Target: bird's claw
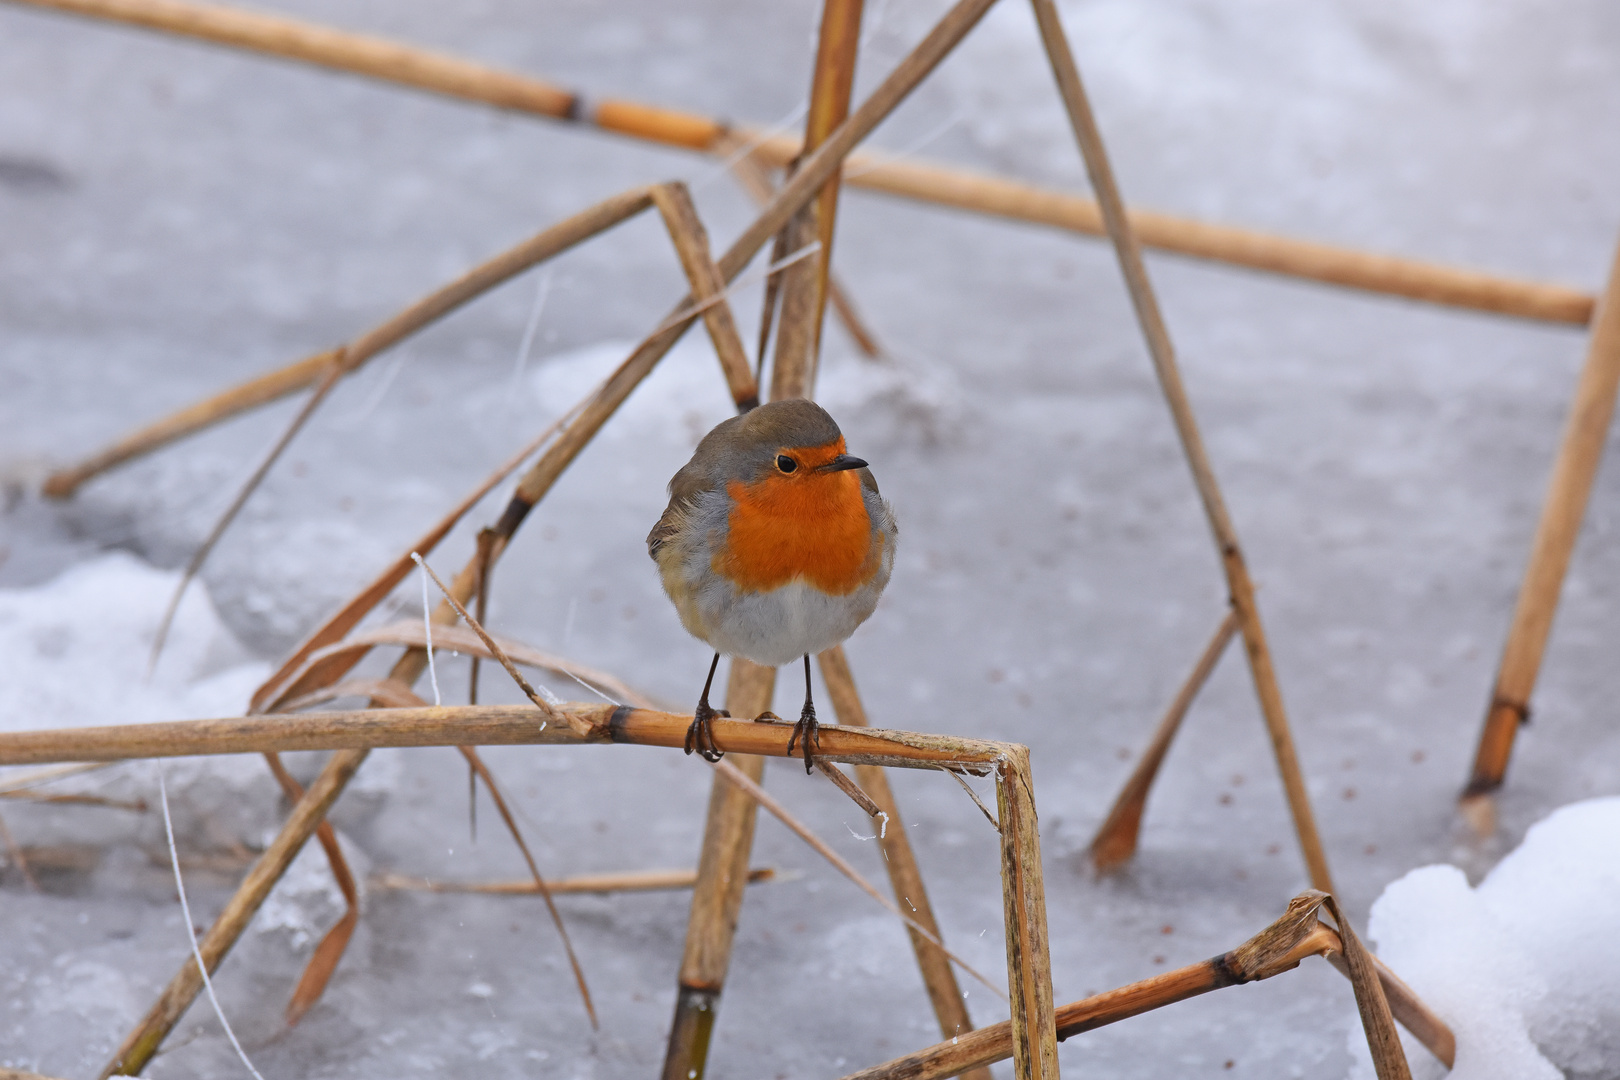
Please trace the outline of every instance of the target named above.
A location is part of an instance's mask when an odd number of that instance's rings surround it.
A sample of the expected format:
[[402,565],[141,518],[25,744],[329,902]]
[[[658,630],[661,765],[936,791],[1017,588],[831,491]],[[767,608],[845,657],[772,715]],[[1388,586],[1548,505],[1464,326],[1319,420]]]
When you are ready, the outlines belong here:
[[715,710],[704,701],[699,703],[692,722],[687,731],[684,742],[684,752],[689,755],[696,751],[707,761],[711,763],[719,762],[724,755],[717,747],[714,741],[711,720],[717,716],[730,716],[725,710]]
[[795,725],[788,744],[788,754],[792,753],[796,743],[801,743],[807,776],[813,771],[813,762],[811,744],[815,744],[816,751],[819,752],[819,726],[813,706],[807,703],[798,721]]

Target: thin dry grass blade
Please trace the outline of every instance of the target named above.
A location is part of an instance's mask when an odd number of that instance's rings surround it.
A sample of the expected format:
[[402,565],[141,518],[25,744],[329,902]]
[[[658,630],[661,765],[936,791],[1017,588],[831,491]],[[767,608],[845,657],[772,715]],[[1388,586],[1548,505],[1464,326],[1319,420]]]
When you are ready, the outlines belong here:
[[411,552],[430,554],[468,512],[487,494],[555,436],[584,407],[581,401],[551,424],[533,440],[495,470],[381,574],[304,640],[273,675],[255,691],[249,706],[249,713],[269,711],[265,703],[317,651],[340,639],[370,613],[406,576],[413,565]]
[[778,819],[839,871],[881,905],[915,931],[926,936],[953,961],[1003,1000],[1007,1000],[1005,991],[947,948],[937,937],[906,914],[873,886],[849,863],[757,783],[729,762],[723,760],[711,763],[717,772]]
[[123,800],[87,794],[54,794],[25,789],[24,790],[0,791],[0,799],[56,804],[95,806],[129,811],[139,813],[145,813],[149,808],[144,800]]
[[72,765],[58,766],[0,778],[0,793],[21,791],[71,776],[106,768],[107,764],[86,763]]
[[1195,698],[1212,672],[1238,627],[1236,612],[1229,610],[1161,720],[1149,745],[1088,848],[1095,870],[1102,874],[1110,873],[1128,862],[1135,854],[1146,800],[1169,748]]
[[231,523],[276,462],[344,374],[342,363],[335,361],[322,380],[241,488],[191,558],[157,628],[148,663],[148,678],[155,669],[176,613],[186,591]]
[[[576,894],[607,894],[624,892],[674,891],[692,888],[697,879],[696,869],[683,870],[671,869],[581,875],[548,881],[547,888],[553,896]],[[444,893],[465,893],[495,895],[534,895],[540,891],[533,879],[487,882],[462,882],[434,880],[392,873],[373,875],[369,882],[374,889]],[[749,884],[767,883],[791,878],[772,868],[757,868],[749,871],[747,878]]]
[[599,1030],[599,1023],[582,967],[579,962],[552,895],[495,780],[473,746],[457,747],[484,782],[500,814],[529,868],[536,889],[543,899],[566,952],[584,1006],[594,1030]]

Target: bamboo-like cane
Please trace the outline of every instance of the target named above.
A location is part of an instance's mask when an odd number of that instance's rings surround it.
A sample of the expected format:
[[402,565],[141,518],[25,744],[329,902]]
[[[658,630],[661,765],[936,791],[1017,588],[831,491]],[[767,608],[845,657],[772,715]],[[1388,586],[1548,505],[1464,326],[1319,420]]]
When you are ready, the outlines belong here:
[[1210,525],[1243,635],[1252,675],[1312,884],[1323,892],[1332,893],[1331,875],[1299,764],[1247,567],[1180,375],[1171,341],[1159,310],[1138,243],[1125,212],[1106,153],[1053,0],[1032,0],[1042,39],[1122,269],[1126,284]]
[[1042,866],[1033,785],[1028,750],[1020,745],[1010,748],[997,763],[997,800],[1001,837],[1001,864],[1006,926],[1011,1035],[1015,1077],[1019,1080],[1058,1080],[1057,1043]]
[[[1054,1012],[1059,1037],[1064,1039],[1223,988],[1268,979],[1297,967],[1307,957],[1320,954],[1338,967],[1343,964],[1344,944],[1338,932],[1318,921],[1316,913],[1325,898],[1314,891],[1293,899],[1286,914],[1242,946],[1216,957],[1058,1007]],[[843,1080],[942,1080],[1013,1056],[1012,1024],[1005,1021],[850,1075]],[[1400,1019],[1450,1068],[1456,1046],[1448,1028],[1381,966],[1377,975],[1391,1001],[1397,1000],[1396,983],[1421,1014],[1413,1018],[1417,1026]]]
[[[855,768],[858,782],[888,818],[887,827],[878,840],[895,895],[913,911],[913,917],[937,939],[943,939],[920,870],[886,773],[880,768],[864,765]],[[963,1035],[974,1028],[951,963],[938,946],[908,927],[908,935],[943,1037],[951,1038]],[[818,655],[818,663],[840,726],[869,727],[869,723],[841,644]],[[987,1071],[976,1071],[966,1074],[973,1080],[991,1080]]]
[[1192,703],[1212,672],[1237,629],[1237,615],[1229,610],[1163,717],[1151,741],[1087,850],[1097,872],[1106,874],[1118,868],[1133,857],[1136,850],[1145,803],[1162,762]]
[[428,295],[346,345],[316,355],[227,390],[132,433],[84,462],[52,474],[42,490],[54,497],[66,497],[93,476],[241,412],[275,400],[315,382],[336,364],[345,375],[355,372],[370,359],[512,277],[652,207],[651,189],[636,188],[605,200],[546,229],[526,241],[477,266],[454,281]]
[[[787,250],[795,250],[815,239],[822,245],[814,259],[791,266],[781,275],[780,315],[772,377],[772,399],[813,396],[826,299],[834,227],[840,184],[837,170],[822,187],[816,199],[806,204],[786,227]],[[859,44],[864,0],[824,0],[802,152],[813,152],[848,115]]]
[[[433,51],[290,19],[177,0],[10,0],[15,3],[130,24],[307,63],[535,116],[586,124],[604,131],[686,149],[715,152],[728,137],[749,133],[708,117],[641,103],[610,99],[589,103],[579,94],[542,80],[498,70]],[[1129,214],[1143,244],[1177,254],[1415,300],[1530,319],[1584,325],[1592,316],[1594,297],[1569,287],[1527,281],[1139,210]],[[992,176],[874,154],[851,156],[845,184],[939,205],[1098,236],[1106,234],[1096,202]],[[795,139],[763,139],[758,151],[780,166],[801,152]]]
[[[657,869],[580,875],[547,881],[547,886],[552,895],[603,894],[626,892],[675,891],[692,888],[698,878],[696,869]],[[501,895],[535,895],[539,890],[533,879],[485,882],[445,881],[392,873],[379,873],[368,880],[370,888],[384,890]],[[776,868],[752,868],[747,875],[748,884],[762,884],[778,880],[783,876]]]
[[1492,794],[1502,784],[1518,727],[1529,719],[1531,697],[1564,582],[1608,434],[1620,381],[1620,253],[1618,249],[1592,329],[1585,361],[1575,391],[1502,656],[1470,778],[1462,796],[1461,808],[1478,833],[1488,836],[1495,828]]

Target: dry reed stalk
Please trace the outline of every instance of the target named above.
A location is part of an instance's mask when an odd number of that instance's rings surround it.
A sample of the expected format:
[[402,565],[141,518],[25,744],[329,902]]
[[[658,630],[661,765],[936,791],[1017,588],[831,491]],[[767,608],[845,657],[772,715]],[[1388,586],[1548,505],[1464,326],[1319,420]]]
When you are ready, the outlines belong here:
[[1056,1054],[1057,1044],[1042,865],[1028,749],[1013,745],[997,760],[997,801],[1001,835],[1001,869],[1005,909],[1010,1016],[1014,1076],[1020,1080],[1057,1080],[1059,1073]]
[[[752,133],[710,118],[648,104],[609,99],[593,102],[554,84],[380,38],[341,31],[311,23],[174,0],[10,0],[15,3],[135,25],[289,59],[528,114],[589,125],[608,132],[677,147],[717,153],[727,139]],[[1591,319],[1594,297],[1568,287],[1516,279],[1139,210],[1129,212],[1142,244],[1178,254],[1426,302],[1530,319],[1584,325]],[[852,155],[844,182],[851,186],[959,209],[1099,236],[1106,233],[1095,201],[995,177],[878,154]],[[760,155],[781,166],[800,155],[796,139],[755,138]]]
[[[253,916],[326,813],[364,757],[364,752],[350,752],[335,756],[295,805],[283,829],[254,863],[245,880],[197,946],[209,973],[213,973]],[[189,954],[179,973],[172,979],[150,1011],[125,1039],[100,1075],[100,1080],[116,1075],[138,1075],[203,987],[197,962]]]
[[1370,954],[1362,944],[1332,895],[1323,895],[1320,900],[1338,926],[1344,965],[1352,986],[1378,1080],[1411,1080],[1411,1074],[1379,976]]
[[1088,848],[1096,872],[1105,874],[1117,869],[1133,857],[1136,850],[1145,803],[1162,762],[1191,704],[1212,672],[1237,629],[1237,615],[1230,609],[1161,720],[1150,743]]
[[1125,212],[1106,153],[1053,0],[1032,0],[1044,45],[1125,278],[1126,284],[1210,525],[1245,642],[1251,672],[1312,884],[1323,892],[1333,892],[1327,858],[1318,833],[1244,557],[1201,436],[1141,254],[1140,247]]
[[[729,136],[717,144],[716,150],[728,158],[732,174],[755,203],[762,205],[769,200],[776,187],[766,166],[756,159],[750,144],[740,139]],[[884,353],[872,332],[860,317],[845,288],[829,269],[827,289],[828,297],[836,315],[851,337],[862,355],[871,360],[883,359]],[[860,155],[851,154],[851,161]]]
[[[613,196],[551,227],[465,273],[461,277],[421,299],[349,343],[234,387],[137,431],[83,463],[55,473],[46,482],[44,491],[59,498],[70,495],[80,484],[103,471],[218,422],[316,382],[331,371],[348,376],[375,355],[395,345],[492,288],[653,206],[648,188],[638,188]],[[264,387],[278,387],[280,392],[269,396]]]
[[[784,229],[787,250],[795,250],[818,239],[822,247],[814,259],[789,268],[782,274],[779,297],[780,311],[772,379],[772,399],[812,396],[818,362],[839,188],[839,170],[833,172],[814,199],[803,206]],[[848,115],[859,45],[864,0],[824,0],[804,135],[799,155],[814,152]]]
[[[285,1010],[284,1017],[289,1026],[294,1026],[321,996],[359,921],[360,908],[358,889],[331,824],[323,820],[317,828],[316,834],[345,903],[345,914],[326,933],[313,952]],[[270,769],[290,801],[295,804],[303,797],[304,788],[286,769],[279,755],[265,754]]]
[[[734,934],[742,903],[757,818],[757,803],[718,771],[712,785],[677,984],[676,1001],[660,1076],[665,1080],[699,1080],[704,1075],[719,1001],[728,972]],[[769,710],[775,686],[776,670],[737,658],[729,666],[725,711],[752,717]],[[763,779],[765,756],[732,752],[732,769],[756,784]],[[682,747],[689,718],[682,716]],[[749,724],[764,728],[774,725]]]
[[835,765],[823,762],[815,762],[815,768],[872,819],[873,827],[879,830],[880,836],[886,833],[888,824],[888,815],[875,801],[840,769]]
[[1620,253],[1618,249],[1589,338],[1586,359],[1577,383],[1503,653],[1470,778],[1460,800],[1464,814],[1479,834],[1488,835],[1496,829],[1492,793],[1502,785],[1517,729],[1530,718],[1529,705],[1567,571],[1605,445],[1620,384]]
[[[894,894],[912,910],[914,919],[936,939],[943,939],[888,778],[881,768],[863,764],[856,767],[856,779],[888,818],[888,829],[878,838]],[[943,1036],[951,1039],[975,1029],[953,969],[940,946],[908,928],[908,934],[931,1004]],[[864,728],[870,725],[841,644],[818,655],[818,662],[839,725]],[[987,1071],[969,1073],[971,1080],[991,1080]]]
[[702,309],[704,320],[739,412],[749,411],[760,403],[758,387],[725,296],[727,283],[712,260],[707,233],[684,184],[672,183],[654,189],[654,199],[668,230],[692,290],[692,297]]
[[[683,748],[690,715],[593,702],[566,702],[550,707],[567,722],[557,723],[531,705],[434,706],[322,711],[0,733],[0,766],[277,752],[366,750],[385,747],[622,744]],[[983,775],[991,771],[1012,743],[881,729],[826,725],[817,756],[831,762],[923,769],[943,767]],[[718,748],[727,753],[787,758],[792,725],[719,718],[712,721]],[[735,679],[746,693],[728,699],[728,703],[752,704],[764,695]]]
[[[552,896],[578,894],[605,894],[626,892],[673,891],[692,888],[697,879],[697,870],[667,869],[580,875],[548,881],[548,888]],[[459,893],[497,895],[532,895],[539,891],[532,879],[488,882],[464,882],[442,881],[392,873],[381,873],[370,878],[368,883],[373,889],[443,893]],[[772,868],[754,868],[747,873],[747,884],[769,883],[783,878],[780,872]]]
[[40,1074],[0,1066],[0,1080],[53,1080],[53,1078]]
[[[1267,979],[1293,969],[1308,956],[1319,955],[1341,963],[1344,947],[1339,934],[1316,919],[1324,895],[1313,891],[1294,898],[1284,916],[1242,946],[1214,958],[1058,1007],[1054,1012],[1060,1040],[1219,989]],[[942,1080],[1011,1057],[1013,1049],[1011,1023],[1005,1020],[958,1039],[945,1042],[848,1076],[844,1080]],[[1450,1032],[1437,1018],[1433,1020],[1446,1039],[1438,1045],[1424,1041],[1448,1067],[1452,1064],[1454,1045]]]

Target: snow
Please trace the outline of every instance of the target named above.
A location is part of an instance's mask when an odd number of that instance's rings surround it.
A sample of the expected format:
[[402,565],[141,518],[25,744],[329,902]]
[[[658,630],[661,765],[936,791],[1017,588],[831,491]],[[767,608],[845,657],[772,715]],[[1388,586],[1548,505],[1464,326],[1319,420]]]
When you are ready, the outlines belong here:
[[[1372,907],[1368,932],[1378,953],[1451,1026],[1457,1038],[1456,1080],[1546,1080],[1612,1077],[1620,1060],[1620,943],[1608,930],[1620,913],[1620,798],[1609,797],[1564,806],[1530,828],[1521,844],[1472,889],[1461,869],[1447,865],[1419,867],[1388,886]],[[1445,1075],[1445,1071],[1429,1054],[1407,1046],[1416,1077]],[[1356,1075],[1372,1077],[1370,1058]]]
[[[661,226],[648,214],[558,260],[532,330],[541,272],[510,283],[367,367],[333,393],[211,558],[151,684],[142,681],[150,635],[183,563],[294,406],[286,402],[107,474],[61,505],[32,494],[46,470],[216,389],[352,338],[468,267],[615,191],[686,177],[717,249],[752,219],[753,204],[706,159],[139,32],[4,5],[0,21],[0,611],[0,728],[231,715],[269,664],[606,372],[686,288]],[[1233,649],[1189,715],[1148,809],[1138,859],[1120,878],[1093,880],[1083,851],[1150,729],[1223,613],[1218,562],[1109,251],[1095,241],[849,191],[841,204],[836,269],[896,364],[868,365],[831,324],[818,393],[876,475],[903,529],[893,583],[848,653],[874,723],[1029,744],[1039,802],[1057,999],[1066,1001],[1228,950],[1271,921],[1305,882],[1247,674]],[[1148,255],[1190,394],[1252,569],[1310,791],[1347,912],[1361,926],[1382,886],[1417,867],[1453,864],[1432,886],[1464,918],[1504,926],[1486,875],[1535,823],[1570,801],[1620,794],[1615,612],[1620,610],[1620,470],[1601,470],[1491,843],[1473,843],[1454,814],[1585,340],[1577,330],[1425,307]],[[1128,202],[1165,211],[1597,289],[1620,234],[1620,21],[1606,0],[1403,3],[1396,0],[1086,0],[1063,9]],[[326,997],[290,1032],[281,1021],[288,994],[338,904],[311,849],[218,972],[220,1001],[265,1076],[649,1076],[661,1061],[689,900],[682,893],[559,898],[604,1023],[591,1034],[544,912],[533,898],[373,891]],[[693,703],[709,656],[680,629],[642,546],[670,476],[729,406],[711,349],[695,331],[660,365],[525,524],[494,576],[491,628],[620,676],[665,702]],[[0,811],[21,844],[61,854],[38,895],[0,871],[0,1065],[91,1076],[186,956],[157,814],[5,801]],[[257,6],[425,44],[611,95],[762,123],[793,114],[806,93],[817,2],[623,0],[615,5],[267,0]],[[804,872],[748,891],[710,1057],[714,1076],[835,1076],[938,1038],[900,927],[768,817],[758,829],[754,864]],[[694,865],[711,776],[695,761],[647,748],[489,749],[541,868],[556,875]],[[1354,1065],[1348,986],[1318,963],[1066,1041],[1063,1069],[1098,1076],[1345,1076]],[[1025,4],[1008,0],[872,139],[876,145],[1073,190],[1085,185]],[[426,878],[494,881],[525,872],[486,801],[468,838],[465,764],[452,749],[373,753],[333,813],[356,864]],[[944,776],[896,774],[893,783],[949,945],[987,974],[1003,968],[996,835]],[[211,918],[286,810],[262,763],[250,757],[167,766],[187,889],[200,921]],[[869,824],[830,784],[773,766],[765,784],[871,881],[884,876]],[[944,11],[944,0],[873,0],[858,96]],[[153,1078],[245,1075],[205,1004],[182,1020]],[[58,788],[152,800],[156,773],[135,764],[74,777]],[[442,575],[462,565],[509,491],[500,488],[428,559]],[[465,699],[466,662],[439,654],[445,701]],[[1515,997],[1475,1005],[1535,1017],[1533,968]],[[1556,1056],[1545,1018],[1524,1029],[1560,1069],[1604,1068]],[[420,588],[409,581],[378,618],[419,616]],[[1537,964],[1557,950],[1505,929],[1491,932]],[[758,284],[734,303],[744,340],[757,334]],[[520,700],[487,663],[480,700]],[[971,993],[976,1021],[1001,1018],[989,993]],[[783,675],[778,713],[797,708],[796,678]],[[1558,926],[1591,925],[1574,900]]]

